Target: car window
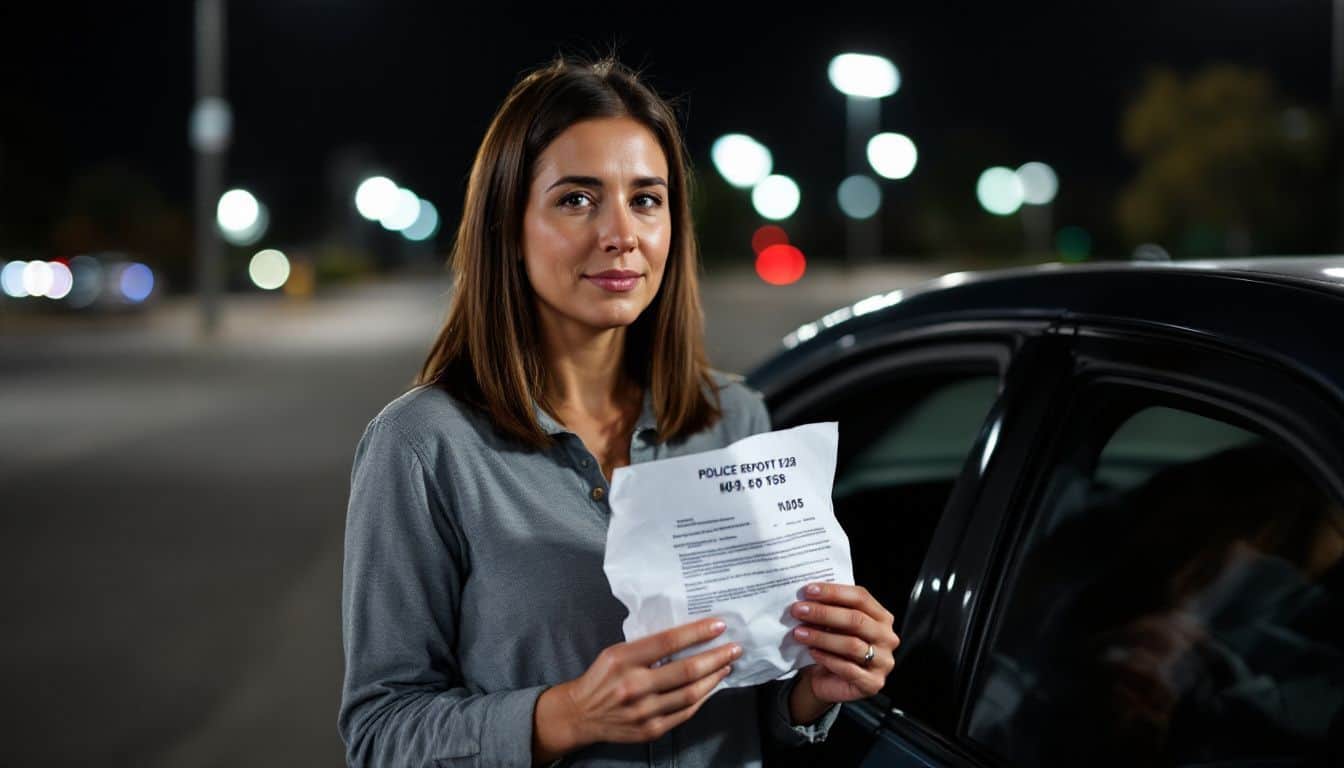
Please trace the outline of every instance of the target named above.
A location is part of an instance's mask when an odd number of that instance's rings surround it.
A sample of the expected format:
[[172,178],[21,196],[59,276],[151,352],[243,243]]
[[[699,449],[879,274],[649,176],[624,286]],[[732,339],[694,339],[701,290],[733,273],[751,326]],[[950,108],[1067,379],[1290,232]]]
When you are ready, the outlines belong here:
[[1344,508],[1321,487],[1300,457],[1254,427],[1189,406],[1125,403],[1123,397],[1080,422],[1049,479],[983,664],[971,689],[966,734],[978,745],[1014,765],[1240,765],[1271,761],[1326,760],[1344,739],[1344,559]]
[[849,537],[856,581],[869,589],[895,616],[900,628],[914,582],[955,481],[997,394],[999,376],[989,372],[930,372],[881,377],[834,394],[799,421],[838,421],[840,441],[833,498],[837,518]]

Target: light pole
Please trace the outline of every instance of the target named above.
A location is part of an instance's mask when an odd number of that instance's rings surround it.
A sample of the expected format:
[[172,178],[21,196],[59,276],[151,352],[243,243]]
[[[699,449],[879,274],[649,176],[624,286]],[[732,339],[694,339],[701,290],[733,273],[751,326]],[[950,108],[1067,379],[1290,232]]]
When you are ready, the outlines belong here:
[[[867,141],[877,133],[880,120],[880,99],[893,94],[899,88],[900,76],[895,66],[887,59],[881,56],[853,53],[843,53],[833,58],[828,67],[828,75],[832,85],[846,96],[846,146],[845,151],[846,177],[863,174]],[[860,261],[875,261],[879,253],[881,236],[879,217],[872,215],[861,219],[846,215],[846,260],[857,256]]]
[[1332,119],[1329,134],[1332,138],[1333,156],[1335,160],[1336,186],[1336,218],[1339,222],[1336,226],[1336,248],[1338,252],[1344,252],[1344,0],[1333,0],[1332,6],[1331,35],[1331,95]]
[[1005,167],[988,168],[979,176],[976,186],[976,196],[983,209],[996,216],[1010,216],[1020,211],[1026,242],[1025,248],[1029,254],[1043,253],[1049,249],[1050,231],[1052,226],[1051,205],[1058,192],[1058,177],[1052,168],[1045,163],[1032,161],[1015,170]]
[[1016,171],[1022,190],[1021,216],[1026,236],[1027,251],[1032,255],[1044,253],[1050,249],[1050,235],[1052,227],[1052,203],[1058,191],[1058,177],[1054,170],[1045,163],[1033,161],[1020,166]]
[[219,298],[222,288],[223,245],[216,224],[217,208],[222,186],[226,150],[231,136],[231,112],[224,95],[225,0],[195,0],[195,102],[190,119],[189,136],[195,155],[195,211],[196,279],[201,311],[201,332],[207,338],[216,334],[219,323]]

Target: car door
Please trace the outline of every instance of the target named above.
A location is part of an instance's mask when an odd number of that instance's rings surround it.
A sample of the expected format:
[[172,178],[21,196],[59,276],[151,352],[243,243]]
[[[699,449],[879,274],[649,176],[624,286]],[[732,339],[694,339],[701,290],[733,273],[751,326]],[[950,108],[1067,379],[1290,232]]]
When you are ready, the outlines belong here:
[[[1236,349],[1193,334],[1082,324],[1069,348],[1072,372],[1034,435],[1002,433],[1001,445],[1035,445],[1035,457],[1023,465],[1012,452],[988,459],[982,488],[956,556],[941,576],[948,585],[937,605],[933,646],[954,649],[954,727],[942,736],[959,758],[978,765],[1338,765],[1344,753],[1344,559],[1344,410],[1336,393],[1270,350]],[[869,758],[864,765],[907,765],[894,753],[886,759]]]
[[[771,412],[777,428],[818,421],[838,421],[840,443],[833,497],[837,518],[849,536],[856,582],[865,586],[895,615],[903,641],[887,690],[869,700],[848,704],[825,744],[767,755],[769,764],[856,765],[865,760],[914,760],[882,764],[922,765],[941,756],[953,765],[956,756],[944,753],[939,733],[951,725],[947,705],[923,695],[927,690],[898,673],[910,662],[923,667],[923,659],[947,655],[940,650],[921,647],[928,643],[939,590],[917,586],[955,553],[981,467],[977,456],[991,437],[986,427],[992,414],[1003,414],[1006,381],[1012,378],[1025,390],[1029,372],[1040,370],[1039,336],[1048,333],[1048,323],[925,328],[916,339],[870,349],[854,343],[852,354],[836,359],[801,385],[775,387],[787,393],[770,399]],[[942,665],[948,681],[953,672]]]

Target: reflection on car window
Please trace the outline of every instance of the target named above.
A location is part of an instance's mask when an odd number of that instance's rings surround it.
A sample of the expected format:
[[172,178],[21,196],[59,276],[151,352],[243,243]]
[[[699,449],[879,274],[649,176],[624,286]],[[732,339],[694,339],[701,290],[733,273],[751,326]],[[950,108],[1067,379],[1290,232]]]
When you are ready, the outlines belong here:
[[1144,409],[1126,421],[1104,447],[1095,478],[1097,482],[1114,489],[1125,490],[1135,487],[1150,479],[1155,472],[1173,464],[1190,462],[1257,438],[1254,434],[1229,424],[1172,408],[1153,406]]
[[900,628],[910,592],[956,478],[997,394],[998,376],[990,373],[925,373],[870,382],[830,399],[822,411],[808,415],[806,420],[838,420],[840,444],[833,498],[837,517],[850,539],[856,581],[864,585],[895,614]]
[[971,701],[968,734],[972,740],[1017,765],[1146,765],[1237,764],[1284,760],[1286,764],[1327,764],[1344,742],[1344,551],[1344,509],[1318,485],[1296,456],[1264,436],[1197,414],[1163,407],[1131,408],[1088,422],[1096,433],[1083,439],[1053,476]]
[[869,489],[930,482],[947,483],[954,479],[961,468],[997,391],[997,377],[980,376],[943,384],[924,392],[921,401],[901,403],[897,413],[888,415],[885,428],[870,445],[864,447],[838,474],[834,492],[837,498],[860,494]]

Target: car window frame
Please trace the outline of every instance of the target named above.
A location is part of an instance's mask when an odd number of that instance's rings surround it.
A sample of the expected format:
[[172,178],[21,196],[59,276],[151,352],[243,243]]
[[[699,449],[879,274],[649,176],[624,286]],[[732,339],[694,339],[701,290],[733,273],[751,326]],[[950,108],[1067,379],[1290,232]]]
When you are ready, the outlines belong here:
[[[996,365],[1000,388],[957,478],[921,570],[921,577],[944,568],[955,556],[958,540],[977,492],[979,472],[975,467],[984,451],[990,423],[1002,409],[1007,379],[1035,362],[1037,355],[1031,354],[1042,336],[1053,335],[1056,324],[1033,320],[969,324],[964,322],[918,328],[914,333],[885,338],[883,345],[850,344],[848,353],[834,356],[824,366],[807,371],[807,382],[785,382],[766,397],[776,429],[790,425],[825,397],[888,376],[950,371],[956,368],[987,370],[986,365]],[[847,703],[844,713],[864,724],[875,723],[874,736],[894,735],[950,761],[958,750],[948,737],[952,723],[947,718],[952,697],[917,712],[887,706],[885,711],[871,700]],[[897,656],[897,671],[917,663],[922,638],[933,626],[940,596],[931,593],[910,603]],[[973,765],[962,758],[948,764]],[[929,655],[941,655],[930,648]]]

